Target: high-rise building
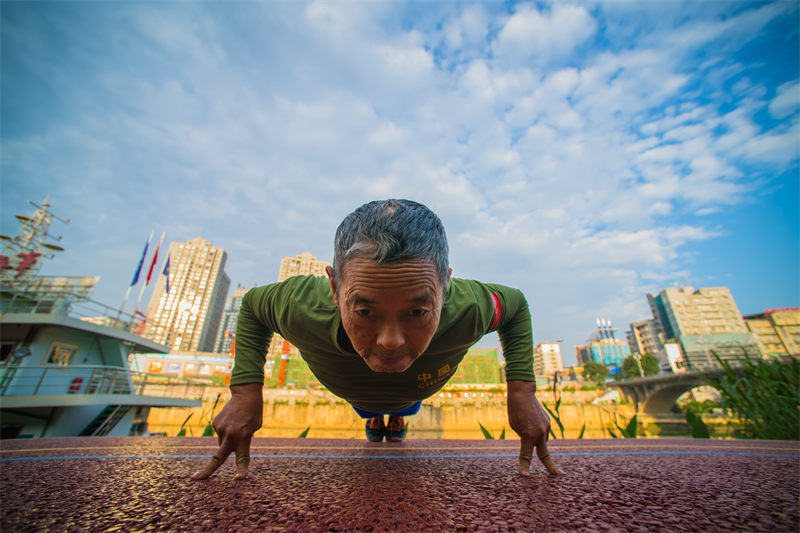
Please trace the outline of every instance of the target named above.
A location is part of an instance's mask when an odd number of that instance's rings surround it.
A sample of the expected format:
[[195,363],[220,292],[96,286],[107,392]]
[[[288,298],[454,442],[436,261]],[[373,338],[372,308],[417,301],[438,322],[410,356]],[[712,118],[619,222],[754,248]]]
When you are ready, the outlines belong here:
[[545,378],[549,381],[553,376],[555,372],[559,372],[563,370],[563,363],[560,345],[559,343],[540,343],[534,349],[534,371],[537,378]]
[[304,252],[294,257],[290,257],[286,256],[282,257],[279,272],[278,281],[282,281],[292,276],[307,275],[326,276],[325,268],[330,264],[327,262],[318,260],[308,252]]
[[647,354],[655,355],[663,349],[663,345],[662,334],[659,330],[657,323],[654,319],[649,319],[630,323],[631,328],[626,334],[631,353],[638,354],[649,353]]
[[[293,276],[304,275],[326,276],[325,268],[330,264],[317,259],[308,252],[304,252],[294,257],[283,256],[281,263],[277,282],[283,281]],[[287,345],[288,352],[284,354],[284,340],[279,334],[274,333],[267,354],[267,361],[274,361],[274,367],[265,369],[267,377],[274,377],[279,385],[282,385],[281,380],[285,380],[286,368],[283,377],[279,376],[280,361],[282,357],[286,361],[300,359],[299,352],[292,345]],[[302,365],[293,365],[300,368]],[[305,371],[300,372],[305,376]]]
[[630,349],[627,342],[616,339],[615,333],[616,331],[609,320],[603,319],[597,319],[597,329],[588,340],[586,346],[576,347],[576,351],[580,365],[588,361],[592,361],[603,364],[608,367],[615,373],[617,369],[621,368],[623,360],[630,355]]
[[765,357],[783,358],[790,357],[800,358],[800,308],[795,307],[791,308],[767,309],[763,313],[744,316],[744,320],[750,332],[754,334]]
[[761,357],[761,353],[755,338],[748,329],[730,292],[727,287],[700,288],[696,290],[689,285],[679,288],[668,288],[662,291],[656,296],[649,294],[647,296],[653,315],[664,337],[664,341],[674,340],[681,346],[684,358],[690,369],[697,369],[710,366],[718,366],[714,354],[725,360],[735,361],[744,358],[745,352],[752,357]]
[[221,323],[216,338],[214,352],[227,354],[230,353],[233,340],[235,336],[236,324],[241,306],[242,300],[248,289],[239,285],[234,291],[233,295],[229,297],[223,310]]
[[230,285],[230,279],[224,271],[227,254],[223,249],[214,247],[202,238],[195,238],[186,243],[172,242],[169,248],[169,277],[161,274],[158,278],[147,308],[147,320],[143,335],[176,351],[198,351],[209,352],[213,350],[226,298]]

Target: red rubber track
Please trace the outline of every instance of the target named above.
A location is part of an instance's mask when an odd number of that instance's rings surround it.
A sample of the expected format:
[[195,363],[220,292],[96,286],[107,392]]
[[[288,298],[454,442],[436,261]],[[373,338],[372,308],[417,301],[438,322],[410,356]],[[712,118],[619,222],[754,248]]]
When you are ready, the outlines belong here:
[[211,479],[191,482],[189,476],[201,468],[216,449],[216,438],[71,438],[0,441],[0,529],[4,532],[31,531],[592,531],[800,531],[800,442],[661,439],[613,440],[554,440],[549,448],[557,463],[568,475],[551,478],[538,463],[531,478],[520,477],[516,470],[519,441],[411,440],[398,444],[326,439],[254,439],[249,479],[233,482],[233,456]]

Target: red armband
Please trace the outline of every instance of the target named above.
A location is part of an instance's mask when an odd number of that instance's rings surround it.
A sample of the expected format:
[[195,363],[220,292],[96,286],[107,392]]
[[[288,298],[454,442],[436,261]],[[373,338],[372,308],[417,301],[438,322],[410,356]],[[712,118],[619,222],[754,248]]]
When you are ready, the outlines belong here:
[[498,295],[495,293],[491,293],[494,305],[494,316],[492,322],[490,326],[490,332],[496,329],[499,323],[502,311],[502,305]]

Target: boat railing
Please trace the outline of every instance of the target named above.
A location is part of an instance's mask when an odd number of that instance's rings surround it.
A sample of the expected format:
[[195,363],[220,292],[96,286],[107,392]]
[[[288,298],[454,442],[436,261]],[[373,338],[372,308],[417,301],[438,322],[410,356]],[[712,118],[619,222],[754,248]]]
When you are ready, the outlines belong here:
[[140,372],[120,367],[88,365],[58,366],[39,366],[8,365],[0,367],[0,396],[27,396],[65,394],[86,395],[129,395],[163,397],[189,399],[202,399],[208,383],[185,378]]
[[144,315],[137,311],[131,314],[91,299],[85,294],[69,288],[51,287],[38,288],[29,286],[23,287],[13,287],[6,284],[0,284],[0,313],[46,314],[56,314],[73,317],[89,322],[140,335],[147,327],[148,321]]

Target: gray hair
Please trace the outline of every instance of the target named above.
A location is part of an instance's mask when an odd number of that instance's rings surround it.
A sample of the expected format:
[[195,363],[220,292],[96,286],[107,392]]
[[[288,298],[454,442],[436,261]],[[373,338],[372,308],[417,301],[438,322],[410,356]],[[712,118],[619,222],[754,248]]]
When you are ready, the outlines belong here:
[[449,277],[448,245],[443,224],[436,214],[424,205],[416,202],[404,199],[391,199],[366,203],[345,217],[336,231],[334,247],[333,270],[337,288],[341,283],[342,266],[352,257],[360,257],[372,260],[380,264],[386,264],[408,259],[421,259],[430,260],[435,264],[443,289],[447,288]]

